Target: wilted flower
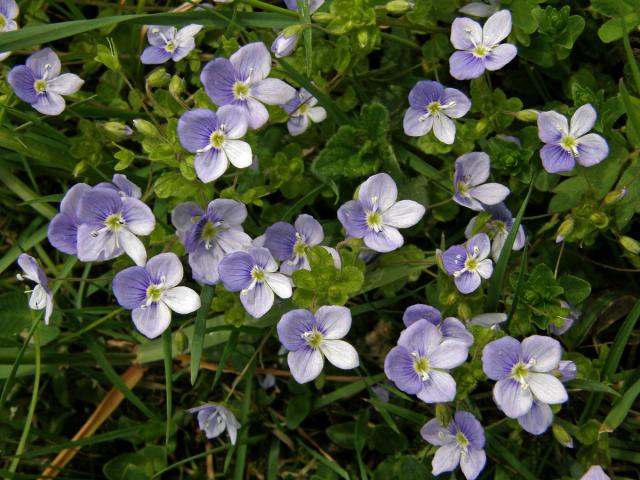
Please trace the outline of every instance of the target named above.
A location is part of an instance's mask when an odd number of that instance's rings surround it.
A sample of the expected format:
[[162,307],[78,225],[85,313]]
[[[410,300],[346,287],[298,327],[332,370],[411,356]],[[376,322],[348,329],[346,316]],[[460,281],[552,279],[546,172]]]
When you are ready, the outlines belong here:
[[65,195],[62,200],[59,213],[50,221],[48,228],[48,237],[50,244],[60,251],[67,254],[74,255],[78,255],[78,228],[83,222],[81,211],[82,198],[92,187],[83,183],[79,183],[70,188]]
[[18,258],[17,262],[24,274],[17,274],[18,280],[22,281],[26,279],[33,281],[36,284],[30,292],[29,307],[34,310],[45,310],[44,317],[45,324],[48,324],[53,308],[53,299],[46,275],[35,258],[23,252]]
[[[14,0],[0,0],[0,32],[6,32],[18,30],[18,26],[15,20],[19,13],[19,8],[17,4]],[[0,52],[0,62],[7,58],[12,52]]]
[[579,480],[610,480],[610,478],[605,472],[601,466],[597,465],[592,465]]
[[453,200],[457,203],[465,207],[478,211],[485,210],[485,206],[490,205],[495,205],[501,202],[508,196],[510,192],[508,188],[498,183],[485,183],[489,177],[490,171],[490,158],[485,152],[471,152],[458,157],[455,163],[454,190]]
[[59,115],[65,108],[65,102],[63,95],[70,95],[78,91],[84,82],[79,76],[70,73],[60,74],[61,64],[57,55],[50,48],[45,48],[28,57],[25,65],[14,66],[7,76],[7,80],[16,95],[22,100],[30,104],[34,109],[46,115]]
[[197,414],[199,427],[205,434],[208,439],[212,439],[217,437],[226,429],[228,432],[232,445],[235,445],[237,438],[237,431],[242,427],[232,412],[223,406],[218,404],[208,404],[188,409],[187,412]]
[[358,199],[347,202],[340,207],[337,214],[348,235],[355,238],[363,238],[366,246],[371,249],[378,252],[389,252],[403,246],[404,240],[398,229],[411,227],[420,221],[425,211],[425,207],[412,200],[404,200],[397,202],[397,188],[393,179],[388,174],[382,173],[370,177],[359,187]]
[[333,365],[341,369],[351,369],[359,366],[358,354],[352,345],[342,339],[350,330],[352,320],[350,310],[342,306],[323,306],[318,309],[315,315],[305,309],[298,309],[288,312],[282,316],[277,326],[278,337],[285,348],[289,351],[287,359],[291,374],[298,383],[306,383],[318,377],[322,371],[324,364],[324,356]]
[[136,235],[149,235],[155,227],[155,218],[148,206],[138,199],[126,196],[122,197],[113,190],[105,188],[95,188],[88,191],[83,195],[80,205],[79,217],[84,223],[77,228],[78,235],[77,254],[79,259],[85,262],[107,260],[115,258],[125,252],[138,265],[144,265],[147,257],[144,245]]
[[289,119],[287,123],[287,127],[290,134],[294,136],[302,134],[308,127],[310,122],[319,123],[325,120],[327,115],[326,110],[320,106],[316,106],[318,100],[310,94],[306,89],[302,88],[293,99],[284,105],[283,108],[289,115]]
[[243,231],[242,224],[247,216],[246,206],[241,203],[230,199],[216,199],[209,203],[206,212],[193,202],[187,202],[179,205],[172,211],[171,220],[189,256],[189,263],[192,269],[193,279],[201,283],[212,285],[219,281],[218,265],[224,256],[233,252],[247,250],[251,245],[251,238]]
[[476,78],[482,75],[485,70],[493,71],[501,69],[517,55],[517,47],[512,44],[500,44],[512,31],[511,13],[507,10],[501,10],[490,16],[482,27],[476,22],[468,18],[456,18],[452,24],[450,38],[453,45],[458,51],[454,52],[450,58],[450,72],[453,77],[459,80],[464,80]]
[[279,79],[267,78],[271,70],[271,56],[265,45],[259,41],[242,47],[228,59],[222,58],[217,58],[206,64],[201,73],[201,80],[209,97],[216,105],[221,106],[232,104],[240,107],[246,111],[249,128],[256,129],[264,125],[268,119],[268,111],[263,104],[272,105],[283,105],[294,98],[296,92],[294,88]]
[[132,311],[132,318],[135,326],[142,334],[149,338],[154,338],[160,335],[168,328],[171,321],[171,311],[182,314],[188,314],[197,310],[201,305],[200,298],[197,293],[188,287],[178,286],[183,277],[183,268],[177,256],[173,252],[159,254],[151,258],[144,267],[140,266],[129,267],[119,272],[114,278],[112,288],[118,302],[121,306]]
[[594,126],[597,117],[597,113],[591,104],[585,104],[576,110],[572,117],[569,125],[565,116],[553,111],[539,113],[537,122],[539,139],[545,143],[539,153],[546,171],[550,173],[566,172],[573,169],[576,162],[585,167],[589,167],[599,163],[607,157],[609,150],[606,140],[600,135],[593,133],[588,133]]
[[420,137],[426,134],[433,129],[434,134],[437,139],[446,144],[453,144],[455,139],[456,127],[452,120],[464,116],[469,110],[471,106],[470,100],[459,90],[445,87],[436,81],[419,81],[413,88],[409,94],[409,108],[405,114],[403,124],[405,134],[409,136]]
[[[484,210],[491,215],[491,219],[485,223],[481,230],[486,233],[492,238],[491,247],[492,258],[496,261],[498,260],[507,237],[512,227],[514,220],[512,215],[508,208],[502,203],[489,206],[484,206]],[[523,226],[520,224],[511,250],[517,251],[522,249],[526,243],[526,238]],[[469,222],[465,230],[465,237],[468,239],[473,236],[479,216],[475,216]]]
[[[288,36],[285,36],[284,32],[280,32],[272,44],[271,49],[276,58],[279,58],[291,55],[295,49],[299,37],[299,33],[294,33]],[[312,0],[308,2],[309,13],[313,13],[323,5],[325,0]],[[297,0],[285,0],[285,4],[289,10],[298,11]]]
[[483,233],[479,233],[467,241],[465,245],[455,245],[447,249],[442,255],[442,260],[445,271],[453,276],[455,284],[459,291],[464,294],[468,294],[474,291],[480,286],[482,278],[487,279],[491,277],[493,270],[493,264],[491,260],[487,258],[490,251],[490,242],[488,236]]
[[494,400],[499,408],[510,418],[517,418],[522,426],[531,433],[538,434],[546,430],[550,424],[553,417],[549,404],[559,404],[568,401],[567,391],[554,373],[560,362],[561,354],[561,347],[558,341],[549,337],[535,335],[524,339],[522,343],[512,337],[505,337],[491,342],[484,347],[482,359],[484,372],[490,379],[498,381],[493,390]]
[[191,51],[195,48],[195,35],[203,28],[202,25],[190,24],[178,30],[173,26],[152,25],[148,27],[147,34],[149,45],[142,53],[140,60],[142,64],[158,64],[166,62],[170,59],[176,62],[184,58]]
[[220,278],[226,289],[232,292],[240,292],[240,299],[247,312],[255,318],[259,318],[270,310],[274,302],[274,294],[281,298],[290,298],[292,294],[292,284],[290,279],[285,275],[277,272],[278,267],[272,255],[268,249],[261,247],[250,247],[247,252],[234,252],[225,257],[220,263],[218,269]]
[[307,252],[310,247],[320,244],[324,238],[324,234],[323,229],[319,222],[309,215],[305,214],[300,214],[293,225],[285,222],[278,222],[269,227],[266,231],[265,236],[264,247],[269,249],[275,259],[282,262],[280,266],[280,271],[285,274],[290,275],[295,271],[301,269],[309,270],[310,268],[307,258]]
[[572,326],[581,316],[581,312],[576,309],[570,304],[564,300],[560,300],[560,306],[563,308],[568,310],[569,312],[566,317],[558,317],[559,323],[552,322],[550,325],[550,331],[555,335],[562,335],[568,331]]
[[474,336],[466,329],[464,325],[459,319],[452,317],[442,318],[441,312],[432,306],[423,304],[417,304],[411,306],[406,309],[403,315],[403,323],[408,327],[422,319],[426,320],[437,327],[443,336],[443,340],[459,341],[469,347],[474,343]]
[[459,464],[462,471],[467,480],[474,480],[483,469],[486,463],[486,456],[484,451],[485,435],[481,424],[471,413],[464,411],[457,411],[450,423],[445,426],[440,425],[437,419],[432,419],[424,425],[420,431],[422,437],[431,444],[440,447],[436,452],[432,461],[432,474],[437,476],[444,472],[453,471]]
[[409,394],[415,395],[425,403],[439,403],[452,401],[456,394],[456,382],[447,371],[464,363],[468,355],[468,348],[463,342],[452,340],[444,340],[442,335],[436,326],[426,320],[422,319],[403,330],[398,341],[398,345],[389,352],[384,363],[384,370],[387,377],[394,382],[399,389]]
[[194,166],[199,179],[205,183],[213,181],[222,176],[228,167],[229,162],[237,168],[248,168],[252,162],[252,151],[249,144],[239,139],[245,135],[248,126],[246,112],[239,106],[225,105],[216,112],[206,109],[194,109],[183,114],[179,120],[177,129],[181,144],[189,151],[196,154]]

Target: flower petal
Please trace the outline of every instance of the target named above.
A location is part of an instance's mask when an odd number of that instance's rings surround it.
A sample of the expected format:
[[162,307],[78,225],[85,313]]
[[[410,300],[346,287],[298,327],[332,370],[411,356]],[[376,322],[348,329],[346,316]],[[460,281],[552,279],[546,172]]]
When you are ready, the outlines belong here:
[[403,200],[394,204],[387,210],[383,214],[383,221],[385,225],[398,228],[406,228],[411,227],[418,223],[422,218],[425,212],[425,207],[417,202],[410,200]]
[[510,34],[512,29],[512,23],[510,10],[501,10],[492,15],[488,18],[483,27],[482,41],[485,46],[492,47],[498,44]]
[[315,123],[319,123],[325,120],[327,116],[327,113],[324,107],[312,107],[307,110],[307,116]]
[[254,264],[262,268],[267,272],[273,272],[277,271],[277,265],[274,259],[269,250],[263,247],[251,247],[248,252],[254,260]]
[[196,155],[194,165],[198,178],[205,183],[211,182],[222,176],[227,169],[229,163],[226,155],[224,151],[215,149],[212,149],[207,152]]
[[425,319],[426,320],[434,325],[438,325],[442,319],[440,311],[429,305],[417,304],[408,307],[403,314],[403,322],[407,327],[421,319]]
[[371,230],[364,236],[364,242],[367,247],[375,251],[383,253],[395,250],[401,247],[405,240],[396,228],[385,225],[383,225],[381,230],[378,232]]
[[133,233],[126,229],[123,229],[115,234],[120,245],[128,256],[139,266],[144,266],[147,260],[147,254],[143,243]]
[[326,340],[335,340],[343,338],[350,330],[352,322],[352,318],[350,310],[346,307],[342,306],[322,306],[317,311],[315,315],[318,329]]
[[226,289],[230,291],[235,292],[245,289],[250,285],[252,280],[251,271],[254,265],[253,259],[247,252],[234,252],[223,258],[219,265],[218,270],[222,281]]
[[254,288],[247,291],[243,291],[240,296],[241,302],[249,314],[255,318],[260,318],[270,310],[274,302],[274,291],[265,283],[257,283]]
[[446,144],[453,144],[455,140],[456,128],[455,124],[448,116],[441,114],[434,117],[433,124],[433,131],[436,138],[442,142]]
[[235,99],[233,92],[233,86],[238,79],[236,70],[233,65],[228,59],[222,58],[216,58],[206,64],[202,70],[200,78],[207,94],[216,105],[221,106],[231,104]]
[[467,256],[467,250],[461,244],[452,246],[442,253],[441,257],[444,269],[450,275],[454,275],[455,273],[464,269]]
[[535,372],[548,372],[557,367],[560,361],[562,352],[561,345],[557,340],[550,337],[538,335],[533,335],[522,340],[522,358],[525,363],[532,363],[531,370]]
[[216,237],[216,240],[219,246],[225,254],[237,251],[243,251],[248,250],[251,246],[251,240],[250,236],[240,229],[236,228],[232,228],[219,232]]
[[226,140],[222,147],[230,163],[237,168],[246,168],[252,165],[253,158],[252,151],[250,146],[248,143],[241,140]]
[[125,222],[126,228],[137,235],[149,235],[155,227],[155,217],[149,207],[141,201],[132,197],[122,197],[122,216]]
[[423,383],[423,388],[417,395],[418,398],[427,403],[441,403],[453,401],[456,395],[456,382],[450,374],[439,371],[433,370],[429,372],[429,379]]
[[290,370],[292,375],[297,382],[301,384],[309,382],[318,377],[322,371],[324,364],[324,360],[322,355],[318,349],[306,347],[296,351],[289,352],[287,359]]
[[465,115],[471,109],[471,102],[467,96],[457,89],[451,88],[445,88],[441,100],[442,108],[447,117],[454,118],[459,118]]
[[358,192],[358,199],[366,210],[373,211],[379,211],[384,212],[393,206],[397,198],[397,188],[395,182],[392,177],[385,173],[381,173],[372,176],[362,183]]
[[484,430],[480,422],[476,419],[474,415],[469,412],[463,411],[457,411],[454,416],[454,419],[457,430],[461,431],[467,438],[471,446],[476,449],[482,449],[485,444],[485,435]]
[[307,343],[303,336],[307,332],[312,331],[316,323],[316,319],[310,311],[305,309],[295,309],[284,314],[278,322],[277,327],[278,336],[280,341],[285,348],[291,351],[295,351],[306,347]]
[[171,311],[163,302],[155,302],[146,308],[136,308],[132,313],[132,319],[138,331],[150,339],[156,338],[160,335],[169,327],[171,320]]
[[255,42],[243,46],[232,55],[229,60],[238,72],[241,80],[251,79],[253,81],[258,81],[267,77],[271,70],[271,56],[266,46],[261,42]]
[[464,154],[457,158],[455,162],[455,174],[454,178],[455,186],[460,182],[473,187],[484,183],[488,178],[490,174],[490,158],[485,152],[473,152]]
[[429,356],[429,360],[430,364],[433,368],[437,368],[447,370],[455,368],[459,366],[465,362],[468,356],[468,348],[465,344],[455,340],[445,339]]
[[518,418],[518,422],[524,430],[533,435],[541,435],[547,430],[553,421],[553,414],[550,407],[545,403],[534,401],[530,410],[528,413]]
[[486,205],[494,205],[501,202],[509,195],[510,191],[506,186],[496,183],[488,183],[470,188],[470,195],[480,202]]
[[32,71],[27,67],[22,64],[11,69],[7,75],[7,80],[16,95],[22,100],[32,105],[37,100],[37,96],[34,85],[36,79]]
[[60,74],[61,64],[57,55],[49,48],[45,48],[28,57],[25,64],[33,72],[36,79],[51,78],[55,78]]
[[434,418],[428,421],[420,430],[420,434],[424,440],[433,445],[440,446],[450,444],[455,442],[455,438],[447,428],[441,427],[437,419]]
[[301,116],[290,117],[287,123],[287,128],[289,132],[292,136],[296,136],[304,133],[307,129],[309,125],[309,121],[308,116],[304,115],[299,115]]
[[422,319],[417,321],[402,331],[398,340],[398,345],[404,347],[410,352],[415,352],[421,356],[429,356],[442,342],[442,335],[438,328],[426,320]]
[[211,134],[218,128],[219,123],[218,118],[216,113],[208,109],[197,108],[184,113],[179,119],[177,127],[177,131],[180,142],[185,149],[191,153],[195,153],[211,144]]
[[482,43],[482,28],[478,22],[468,18],[456,18],[451,25],[451,30],[450,39],[454,48],[458,50],[473,50],[478,44]]
[[386,376],[401,390],[409,394],[416,394],[422,389],[423,383],[422,379],[416,372],[413,363],[414,363],[409,351],[405,347],[397,346],[390,350],[385,359],[384,364],[384,371]]
[[494,400],[500,409],[510,418],[517,418],[524,415],[529,412],[533,401],[531,392],[528,388],[526,389],[517,381],[509,378],[500,380],[495,384],[493,391]]
[[453,317],[447,317],[442,322],[441,327],[441,331],[445,340],[457,341],[468,347],[470,347],[474,342],[474,338],[461,321]]
[[78,225],[76,222],[76,218],[66,213],[59,213],[49,223],[47,236],[52,246],[64,253],[71,255],[77,255],[77,239]]
[[444,91],[444,87],[439,82],[428,80],[424,80],[417,82],[410,92],[408,98],[410,106],[425,113],[426,112],[426,108],[431,102],[440,101]]
[[569,131],[568,123],[566,117],[554,111],[550,111],[548,112],[539,112],[537,122],[539,139],[546,143],[557,143],[562,137],[567,135]]
[[440,447],[435,454],[432,461],[432,474],[436,476],[444,472],[453,471],[458,465],[460,461],[460,450],[455,442]]
[[268,111],[264,105],[257,100],[253,98],[247,98],[246,104],[248,119],[249,127],[252,129],[257,129],[263,126],[268,121],[269,117]]
[[263,103],[269,105],[282,105],[293,99],[296,95],[296,90],[282,80],[273,78],[266,78],[251,85],[251,96]]
[[454,278],[454,282],[459,291],[464,294],[469,294],[473,292],[479,288],[481,284],[481,279],[480,275],[476,272],[471,272],[467,271]]
[[433,128],[433,117],[430,115],[426,116],[424,109],[420,110],[412,107],[410,107],[405,113],[403,120],[403,128],[406,135],[414,137],[420,137],[428,133]]
[[489,343],[484,347],[482,355],[483,371],[491,380],[500,380],[509,376],[514,366],[520,361],[521,351],[521,346],[519,341],[512,337],[504,337]]
[[475,480],[486,465],[486,455],[484,450],[472,448],[468,450],[467,455],[461,456],[460,461],[460,467],[467,480]]
[[284,222],[276,222],[266,230],[265,235],[264,247],[269,249],[275,259],[282,261],[290,259],[293,255],[293,249],[296,242],[296,233],[295,229],[291,224]]
[[77,255],[79,260],[84,262],[101,261],[111,259],[117,257],[123,252],[122,248],[116,246],[114,235],[110,232],[105,230],[95,232],[93,225],[83,224],[78,229]]
[[560,380],[551,374],[539,373],[530,373],[527,378],[527,382],[533,394],[540,401],[547,404],[559,404],[568,401],[568,396],[566,391]]
[[466,80],[478,78],[485,72],[485,63],[483,59],[476,57],[473,53],[466,51],[456,51],[449,57],[450,75],[458,80]]
[[493,272],[493,263],[490,259],[486,259],[479,262],[476,267],[476,271],[481,277],[485,279],[489,279]]
[[320,349],[330,363],[336,367],[342,369],[352,369],[359,366],[359,358],[357,352],[353,346],[347,342],[342,340],[324,340],[320,346]]
[[317,245],[323,241],[324,237],[324,232],[320,223],[313,217],[307,214],[301,214],[296,219],[294,225],[296,231],[302,235],[306,244],[312,246]]
[[503,44],[497,46],[485,57],[484,62],[486,69],[490,71],[496,71],[502,68],[514,59],[517,54],[517,47],[512,44]]
[[363,238],[369,231],[366,221],[366,216],[362,204],[358,201],[354,201],[352,200],[345,203],[338,209],[337,216],[339,220],[349,236],[357,238]]
[[71,73],[65,73],[47,82],[47,86],[49,90],[60,95],[70,95],[78,91],[84,83],[83,79],[76,75]]
[[199,296],[193,289],[183,286],[178,286],[169,289],[164,292],[163,291],[162,300],[174,312],[182,314],[189,314],[199,309],[201,305],[201,301]]
[[609,152],[609,148],[605,139],[597,134],[593,133],[582,136],[578,140],[578,155],[577,160],[580,165],[587,167],[589,167],[599,163],[607,157]]
[[36,100],[32,105],[34,109],[43,114],[53,116],[58,115],[64,111],[65,107],[65,99],[60,95],[52,91],[48,91],[43,93],[38,94]]
[[570,171],[575,165],[575,159],[572,154],[556,144],[550,144],[550,143],[543,146],[540,151],[540,156],[545,170],[550,173],[557,173]]
[[576,138],[581,137],[589,132],[594,127],[597,117],[596,109],[590,104],[585,104],[576,110],[571,119],[569,132],[572,137]]
[[265,273],[265,282],[277,296],[284,299],[292,297],[292,283],[290,279],[286,275],[279,273]]
[[192,270],[192,276],[195,281],[202,284],[212,285],[218,283],[220,279],[218,270],[220,262],[224,255],[221,249],[217,248],[206,249],[204,246],[200,246],[193,251],[189,253],[189,264]]
[[238,139],[243,137],[246,133],[248,127],[247,110],[241,107],[234,105],[226,105],[219,108],[216,112],[218,123],[225,126],[224,130],[225,136],[231,139]]

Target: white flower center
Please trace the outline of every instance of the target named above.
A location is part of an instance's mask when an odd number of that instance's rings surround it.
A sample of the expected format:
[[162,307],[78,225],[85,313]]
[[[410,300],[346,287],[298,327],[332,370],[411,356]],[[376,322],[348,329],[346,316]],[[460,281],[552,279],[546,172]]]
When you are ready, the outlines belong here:
[[160,301],[166,289],[165,282],[166,284],[166,277],[161,275],[160,283],[154,284],[153,283],[148,286],[146,292],[146,299],[145,303],[141,306],[142,310],[148,308],[152,303],[156,303]]
[[425,357],[421,357],[418,352],[415,351],[410,353],[413,358],[413,364],[414,370],[417,375],[421,377],[423,381],[427,381],[430,377],[430,373],[431,369],[429,360]]
[[242,81],[238,81],[233,84],[232,90],[234,97],[239,100],[246,100],[249,96],[250,91],[250,87],[248,81],[244,82]]
[[321,332],[320,333],[315,327],[313,330],[309,331],[303,333],[302,336],[309,346],[313,348],[319,348],[323,341],[323,336]]
[[[473,252],[468,252],[467,257],[464,262],[464,267],[460,270],[453,273],[454,277],[458,277],[466,272],[476,272],[478,267],[479,263],[477,258],[480,252],[478,245],[473,247]],[[462,259],[462,255],[460,254],[455,256],[458,261]]]
[[570,135],[566,135],[561,139],[559,143],[562,148],[570,153],[575,157],[579,157],[578,146],[578,142],[576,138]]

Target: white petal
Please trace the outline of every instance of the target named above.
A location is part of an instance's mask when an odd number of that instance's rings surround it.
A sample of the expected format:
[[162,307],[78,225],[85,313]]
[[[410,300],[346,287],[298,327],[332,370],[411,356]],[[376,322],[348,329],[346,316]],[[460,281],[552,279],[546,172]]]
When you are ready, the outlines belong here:
[[80,77],[74,74],[66,73],[59,76],[52,80],[47,82],[47,86],[49,90],[61,95],[68,95],[72,94],[76,92],[80,89],[84,82]]
[[491,277],[493,270],[493,262],[489,259],[485,259],[478,263],[476,270],[482,278],[487,279]]
[[308,109],[307,114],[310,119],[315,123],[319,123],[325,120],[327,116],[327,114],[326,110],[322,107],[313,107]]
[[298,383],[306,383],[311,381],[318,377],[322,371],[324,364],[324,360],[322,355],[318,349],[306,348],[299,349],[301,350],[289,352],[287,359],[291,374]]
[[425,209],[423,205],[411,200],[403,200],[396,203],[383,213],[383,222],[387,225],[398,228],[408,228],[418,223],[425,213]]
[[329,362],[338,368],[343,369],[351,369],[359,366],[359,360],[358,355],[354,347],[345,341],[341,340],[324,340],[320,347],[322,352],[327,358]]
[[470,192],[471,196],[486,205],[494,205],[501,202],[509,195],[510,191],[506,186],[496,183],[488,183],[471,188]]
[[179,286],[177,287],[171,288],[162,293],[162,300],[169,308],[177,313],[184,314],[188,314],[193,312],[200,308],[201,304],[200,298],[196,292],[190,288],[183,286]]
[[146,250],[142,242],[132,233],[126,229],[122,229],[116,234],[120,245],[131,259],[139,266],[144,266],[146,262],[147,258]]
[[560,380],[551,374],[537,373],[530,373],[527,379],[530,389],[537,399],[544,403],[551,404],[557,404],[566,402],[569,399],[566,391]]
[[597,117],[597,113],[591,104],[585,104],[576,110],[571,119],[570,124],[570,135],[576,138],[580,137],[586,134],[594,127]]
[[157,302],[146,308],[138,308],[132,311],[132,318],[136,327],[142,334],[151,339],[158,337],[161,334],[168,328],[171,321],[171,312],[167,306],[161,302]]
[[190,38],[194,37],[203,27],[202,25],[194,24],[190,24],[178,30],[176,37],[176,39],[179,43]]
[[442,142],[446,144],[453,144],[455,140],[456,127],[453,121],[444,115],[438,115],[434,117],[433,124],[433,131],[436,138]]
[[292,284],[290,279],[286,276],[280,273],[265,273],[265,280],[267,284],[279,298],[290,298],[292,295]]
[[249,144],[240,140],[226,140],[223,145],[223,149],[229,161],[237,168],[248,168],[252,163],[252,152]]
[[31,294],[29,301],[29,307],[34,310],[41,310],[46,307],[47,299],[47,295],[45,289],[40,284],[36,284]]

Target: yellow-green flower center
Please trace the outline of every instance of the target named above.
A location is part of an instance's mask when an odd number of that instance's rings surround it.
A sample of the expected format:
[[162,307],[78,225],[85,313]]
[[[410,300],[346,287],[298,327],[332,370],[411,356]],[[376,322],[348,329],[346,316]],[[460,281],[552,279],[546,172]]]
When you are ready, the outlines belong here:
[[427,358],[423,357],[416,356],[414,359],[414,369],[418,375],[422,377],[423,379],[427,379],[430,371],[430,366],[429,362]]
[[202,230],[201,236],[201,240],[207,241],[211,241],[214,240],[217,235],[219,231],[219,227],[218,229],[211,221],[208,221],[204,226]]
[[265,279],[265,274],[263,270],[258,267],[254,267],[251,272],[251,275],[253,279],[257,282],[263,282]]
[[302,104],[299,108],[298,110],[300,114],[303,114],[307,112],[309,108],[310,107],[306,104]]
[[34,88],[37,93],[43,92],[47,90],[47,84],[45,80],[39,79],[41,80],[36,80],[34,84]]
[[146,296],[147,294],[147,298],[153,302],[155,302],[159,301],[162,295],[163,291],[163,290],[160,286],[155,284],[151,284],[147,289]]
[[472,272],[475,271],[478,265],[478,262],[474,257],[468,256],[465,262],[465,267],[468,271]]
[[430,102],[427,106],[427,111],[433,115],[434,115],[440,112],[442,108],[441,103],[438,101],[432,101],[434,102]]
[[319,348],[322,343],[323,339],[322,334],[318,331],[314,329],[314,330],[304,333],[303,335],[308,345],[314,348]]
[[166,43],[165,47],[164,47],[167,52],[171,53],[175,51],[177,47],[175,43],[171,40]]
[[246,83],[238,81],[234,84],[232,89],[234,97],[238,99],[243,100],[247,98],[249,94],[249,87]]
[[578,144],[577,139],[569,135],[568,135],[563,138],[562,138],[560,142],[560,146],[567,151],[571,153],[575,156],[577,156],[578,152],[577,148]]
[[382,228],[382,215],[378,212],[367,212],[366,217],[367,226],[371,229],[378,231]]
[[468,195],[469,191],[468,185],[464,182],[460,180],[457,184],[457,189],[459,194],[464,197]]
[[455,437],[456,439],[457,444],[462,448],[468,446],[469,442],[467,438],[462,432],[458,432]]
[[481,58],[485,57],[489,52],[489,49],[482,45],[479,45],[474,48],[472,52],[474,56]]
[[293,250],[293,255],[296,257],[301,257],[306,255],[308,247],[304,241],[300,239],[299,238],[294,245]]
[[225,135],[219,130],[217,130],[212,133],[210,137],[210,141],[211,145],[217,149],[220,149],[224,143],[225,139]]
[[527,365],[522,362],[518,362],[512,369],[511,374],[513,378],[522,383],[528,376],[529,372]]
[[7,22],[5,18],[1,13],[0,16],[0,30],[4,28],[6,26]]
[[113,231],[117,231],[121,229],[124,225],[124,221],[122,217],[119,213],[115,213],[117,214],[112,214],[107,217],[105,221],[105,225],[109,230]]

